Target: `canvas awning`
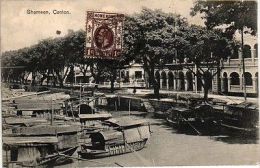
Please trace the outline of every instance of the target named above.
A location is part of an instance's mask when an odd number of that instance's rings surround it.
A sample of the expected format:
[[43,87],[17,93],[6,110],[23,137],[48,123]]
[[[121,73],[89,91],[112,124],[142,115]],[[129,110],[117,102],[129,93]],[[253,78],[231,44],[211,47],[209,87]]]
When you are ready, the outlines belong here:
[[19,125],[23,124],[27,125],[30,124],[28,125],[37,124],[35,123],[40,124],[46,123],[48,122],[47,119],[31,118],[24,118],[10,117],[6,117],[8,118],[4,118],[5,123],[11,125]]
[[69,133],[72,134],[76,134],[79,130],[80,129],[79,126],[73,125],[75,126],[67,125],[36,125],[38,126],[28,127],[21,127],[14,129],[14,133],[18,135],[34,136],[45,135],[53,135]]
[[30,144],[49,144],[58,143],[58,138],[55,136],[46,136],[42,137],[36,136],[22,137],[18,136],[20,137],[3,137],[3,144],[6,145],[10,146],[17,145],[15,146]]
[[230,104],[227,106],[234,108],[244,109],[257,110],[258,108],[258,104],[249,102],[240,102],[242,103],[234,104]]
[[114,118],[106,120],[106,122],[113,124],[117,126],[124,127],[133,126],[137,125],[148,124],[148,121],[143,119],[135,119],[131,117],[125,116],[124,117]]
[[97,114],[79,114],[80,121],[81,120],[105,120],[110,118],[113,116],[109,113],[101,113]]
[[190,109],[182,107],[173,107],[172,106],[171,111],[187,112],[192,110],[190,110]]

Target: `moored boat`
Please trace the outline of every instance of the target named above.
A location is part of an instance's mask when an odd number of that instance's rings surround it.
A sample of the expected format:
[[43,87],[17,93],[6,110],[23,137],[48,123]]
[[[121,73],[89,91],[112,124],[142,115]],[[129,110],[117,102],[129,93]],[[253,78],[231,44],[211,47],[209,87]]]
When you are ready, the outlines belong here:
[[88,158],[95,158],[111,156],[116,155],[123,154],[140,150],[144,148],[148,139],[150,138],[150,128],[149,123],[145,120],[136,120],[129,117],[121,117],[121,118],[105,120],[107,124],[115,129],[106,130],[94,133],[90,135],[91,144],[81,144],[81,150],[78,152],[81,157]]
[[178,129],[178,130],[182,130],[186,132],[190,132],[188,131],[191,130],[196,133],[200,135],[203,134],[209,134],[213,133],[218,130],[217,129],[217,123],[214,109],[212,105],[208,104],[200,104],[189,108],[183,107],[173,107],[168,110],[167,109],[167,114],[166,121],[172,126]]
[[72,127],[69,125],[58,125],[54,126],[48,125],[38,125],[40,126],[26,127],[22,127],[13,129],[13,134],[3,137],[3,145],[6,152],[6,165],[10,164],[25,167],[36,167],[40,166],[43,167],[48,167],[56,165],[65,163],[69,161],[72,161],[70,157],[76,150],[78,147],[78,138],[77,136],[78,128]]
[[195,117],[192,113],[191,109],[183,107],[173,107],[168,110],[167,109],[166,116],[166,121],[172,126],[177,127],[181,127],[188,124],[188,122],[192,122],[195,121]]
[[253,103],[245,102],[241,102],[243,103],[236,104],[232,104],[226,105],[226,108],[222,117],[220,121],[220,125],[224,128],[232,131],[228,131],[233,133],[237,132],[245,134],[256,135],[258,135],[257,134],[259,130],[259,110],[257,104]]

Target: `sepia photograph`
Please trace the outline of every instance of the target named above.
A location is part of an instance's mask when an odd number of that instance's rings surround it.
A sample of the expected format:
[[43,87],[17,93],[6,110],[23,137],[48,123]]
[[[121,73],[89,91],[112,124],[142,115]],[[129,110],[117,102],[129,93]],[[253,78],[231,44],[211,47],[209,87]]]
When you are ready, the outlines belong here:
[[47,167],[61,168],[100,167],[138,167],[193,166],[252,166],[256,167],[260,165],[259,122],[258,27],[258,0],[90,0],[2,0],[0,14],[1,92],[0,167],[10,168]]

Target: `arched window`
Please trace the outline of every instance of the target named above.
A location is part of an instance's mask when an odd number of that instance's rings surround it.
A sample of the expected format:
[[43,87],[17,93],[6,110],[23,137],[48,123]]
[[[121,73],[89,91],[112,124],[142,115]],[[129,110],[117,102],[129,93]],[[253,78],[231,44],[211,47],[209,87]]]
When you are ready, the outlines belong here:
[[231,56],[231,59],[238,59],[239,46],[238,45],[234,47],[234,51]]
[[255,53],[255,57],[258,57],[258,44],[256,44],[254,45]]
[[252,86],[252,77],[251,73],[247,72],[245,72],[245,82],[246,86]]
[[246,58],[251,58],[251,47],[248,45],[244,45],[243,53],[243,57]]
[[240,85],[240,83],[239,74],[235,72],[232,72],[230,75],[231,80],[230,78],[230,84],[233,85]]

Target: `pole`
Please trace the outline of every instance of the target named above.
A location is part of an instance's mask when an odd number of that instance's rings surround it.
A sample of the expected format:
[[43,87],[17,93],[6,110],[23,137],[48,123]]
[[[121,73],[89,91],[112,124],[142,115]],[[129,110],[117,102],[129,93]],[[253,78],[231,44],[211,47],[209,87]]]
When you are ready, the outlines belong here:
[[80,94],[79,107],[79,115],[80,113],[81,107],[80,109],[81,105],[81,83],[80,85]]
[[8,150],[6,150],[6,160],[7,168],[9,168],[8,153]]
[[131,107],[131,99],[129,99],[129,115],[130,117]]
[[245,68],[244,55],[243,50],[244,52],[244,38],[243,37],[244,35],[243,30],[244,32],[244,27],[242,27],[241,34],[241,40],[242,44],[241,49],[242,54],[241,52],[242,56],[242,63],[243,77],[242,76],[243,82],[243,86],[244,96],[245,102],[247,100],[246,93],[246,88],[245,73]]
[[53,98],[52,96],[51,103],[51,110],[52,108],[51,113],[51,125],[53,125],[53,117],[54,113],[53,102]]
[[197,95],[197,65],[195,63],[195,74],[196,72],[195,79],[195,92]]
[[119,88],[121,88],[121,70],[119,68]]

